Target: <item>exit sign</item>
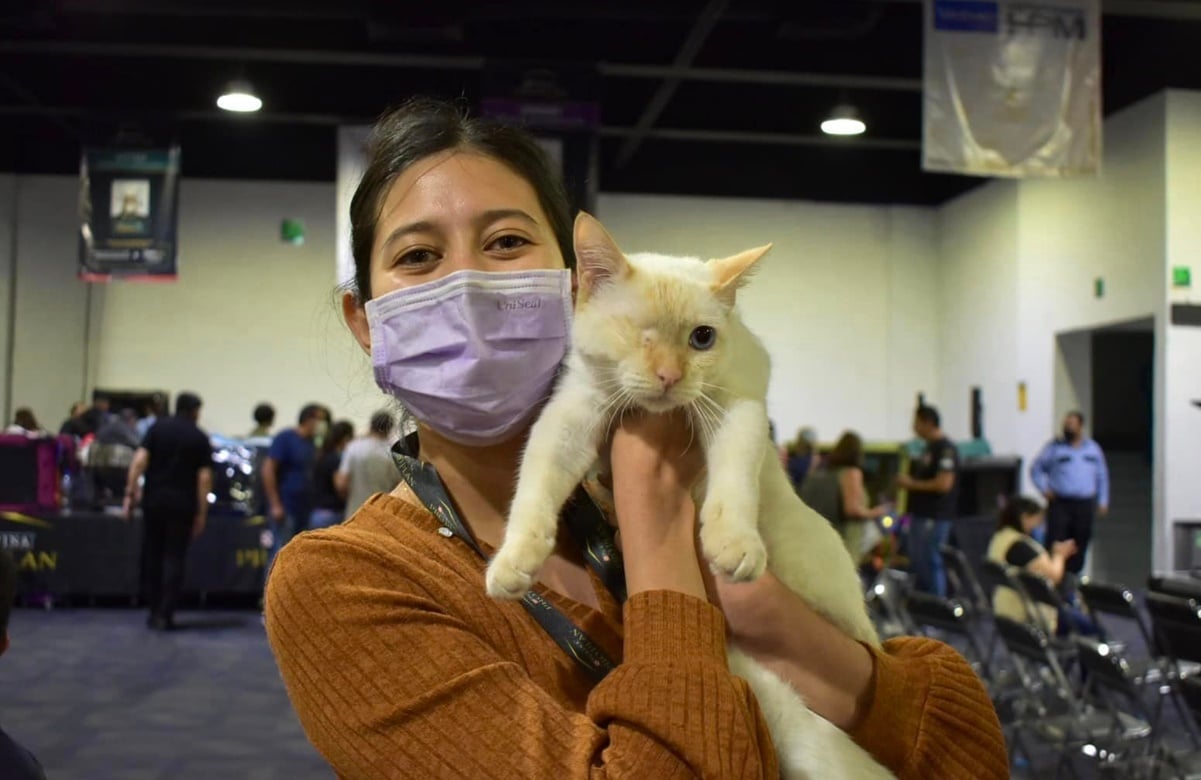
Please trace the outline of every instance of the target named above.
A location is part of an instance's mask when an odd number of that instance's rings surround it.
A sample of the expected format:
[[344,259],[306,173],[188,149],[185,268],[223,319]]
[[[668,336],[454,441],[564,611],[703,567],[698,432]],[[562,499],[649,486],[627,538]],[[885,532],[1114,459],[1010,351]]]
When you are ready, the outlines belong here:
[[1191,288],[1191,268],[1188,266],[1175,266],[1172,270],[1172,286],[1175,288]]

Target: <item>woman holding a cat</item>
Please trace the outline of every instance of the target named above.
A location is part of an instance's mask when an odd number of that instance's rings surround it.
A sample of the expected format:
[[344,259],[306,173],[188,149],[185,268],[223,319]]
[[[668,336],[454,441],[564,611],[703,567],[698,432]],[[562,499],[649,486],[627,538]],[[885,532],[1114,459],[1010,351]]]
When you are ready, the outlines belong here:
[[895,640],[873,651],[833,627],[769,574],[742,586],[713,580],[697,552],[696,508],[690,493],[704,462],[683,419],[673,414],[624,416],[609,440],[610,484],[622,551],[619,557],[586,498],[577,500],[535,587],[525,601],[493,601],[483,590],[486,559],[500,544],[524,441],[566,351],[572,292],[572,220],[561,183],[534,141],[521,132],[466,118],[452,105],[419,100],[387,114],[375,128],[364,175],[351,206],[356,278],[342,305],[349,327],[372,359],[380,386],[402,401],[418,421],[418,437],[398,460],[404,480],[391,495],[377,495],[341,526],[300,536],[278,555],[267,589],[266,625],[286,686],[307,734],[341,777],[753,777],[774,778],[780,773],[771,737],[746,682],[730,673],[726,659],[727,630],[756,659],[796,687],[812,710],[844,730],[898,777],[999,778],[1008,776],[1002,733],[984,688],[964,660],[947,646],[925,639]]

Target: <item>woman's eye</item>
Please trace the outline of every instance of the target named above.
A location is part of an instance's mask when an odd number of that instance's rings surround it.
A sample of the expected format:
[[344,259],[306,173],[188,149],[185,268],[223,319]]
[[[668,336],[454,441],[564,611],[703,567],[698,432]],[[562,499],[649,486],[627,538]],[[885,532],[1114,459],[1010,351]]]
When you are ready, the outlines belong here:
[[689,344],[693,349],[700,351],[708,350],[714,346],[716,339],[716,329],[710,326],[699,326],[690,333]]
[[518,249],[531,243],[528,239],[518,235],[511,234],[498,237],[490,243],[489,249],[504,251],[512,251]]
[[396,261],[396,265],[404,266],[421,265],[429,262],[436,258],[434,253],[427,249],[413,249],[401,255]]

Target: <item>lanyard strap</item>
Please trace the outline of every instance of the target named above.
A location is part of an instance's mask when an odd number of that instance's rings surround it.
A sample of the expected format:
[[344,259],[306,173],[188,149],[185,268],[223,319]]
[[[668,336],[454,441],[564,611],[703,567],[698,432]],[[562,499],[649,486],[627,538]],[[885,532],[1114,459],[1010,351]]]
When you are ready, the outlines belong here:
[[[626,595],[621,555],[616,549],[612,530],[599,509],[584,490],[579,489],[567,506],[564,517],[573,536],[584,551],[587,562],[618,601],[624,602]],[[401,441],[393,448],[392,455],[402,478],[426,507],[450,534],[462,540],[482,558],[488,560],[483,550],[462,521],[433,466],[412,456],[414,442]],[[603,650],[560,610],[531,588],[521,600],[523,606],[563,651],[573,658],[598,681],[616,666]]]

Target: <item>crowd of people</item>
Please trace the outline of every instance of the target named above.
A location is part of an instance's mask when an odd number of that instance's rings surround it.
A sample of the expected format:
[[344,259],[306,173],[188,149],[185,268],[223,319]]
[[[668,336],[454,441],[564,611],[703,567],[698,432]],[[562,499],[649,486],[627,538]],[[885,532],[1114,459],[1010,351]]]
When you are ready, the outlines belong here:
[[[199,424],[202,402],[198,395],[185,391],[177,396],[173,415],[165,415],[162,400],[156,397],[137,410],[125,404],[114,410],[109,399],[98,393],[92,403],[74,403],[58,434],[75,440],[86,456],[82,460],[104,488],[96,499],[109,499],[121,504],[126,519],[140,506],[143,519],[143,592],[150,608],[149,627],[170,630],[184,575],[184,564],[190,540],[204,533],[213,482],[213,444]],[[364,435],[356,438],[354,424],[344,419],[333,423],[330,408],[313,402],[302,408],[295,426],[276,431],[274,406],[264,402],[253,408],[254,427],[240,441],[257,454],[260,491],[254,507],[265,515],[271,538],[268,567],[279,549],[300,531],[339,524],[375,493],[392,491],[400,478],[390,450],[397,430],[395,414],[384,409],[374,414]],[[49,436],[29,408],[19,408],[5,434],[33,437]]]
[[[1060,590],[1065,605],[1060,614],[1049,616],[1048,624],[1091,634],[1097,629],[1077,605],[1073,584],[1083,568],[1095,517],[1108,513],[1109,481],[1104,454],[1096,441],[1084,435],[1084,413],[1073,410],[1064,417],[1062,435],[1049,442],[1033,461],[1029,474],[1045,503],[1023,495],[1007,496],[999,512],[997,529],[990,542],[986,557],[1000,564],[1012,566],[1044,577]],[[897,476],[892,488],[909,492],[905,555],[916,589],[945,597],[949,588],[940,548],[952,541],[960,477],[959,451],[943,431],[938,410],[924,403],[915,411],[913,431],[923,444],[921,454],[911,460],[908,472]],[[861,437],[853,431],[844,432],[827,454],[820,453],[813,428],[803,428],[792,442],[781,449],[781,458],[800,496],[838,530],[854,562],[863,563],[884,536],[875,521],[893,513],[896,507],[888,500],[872,505],[864,480],[864,449]],[[998,589],[995,602],[996,613],[1021,620],[1027,619],[1015,593]]]

